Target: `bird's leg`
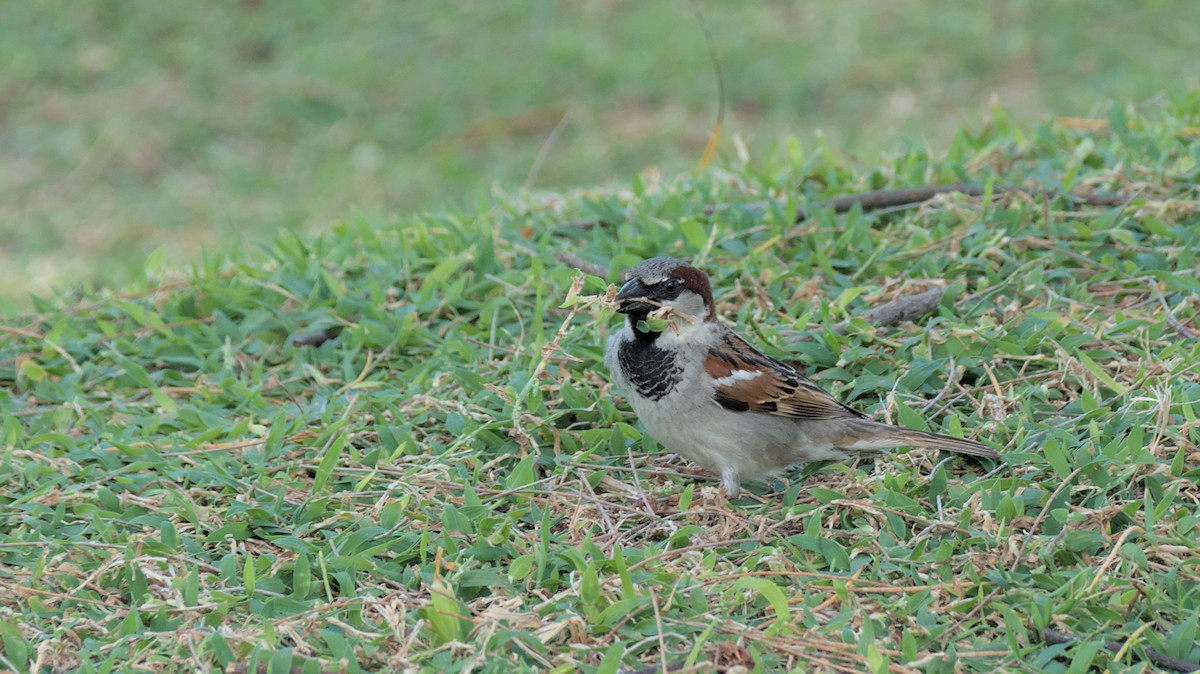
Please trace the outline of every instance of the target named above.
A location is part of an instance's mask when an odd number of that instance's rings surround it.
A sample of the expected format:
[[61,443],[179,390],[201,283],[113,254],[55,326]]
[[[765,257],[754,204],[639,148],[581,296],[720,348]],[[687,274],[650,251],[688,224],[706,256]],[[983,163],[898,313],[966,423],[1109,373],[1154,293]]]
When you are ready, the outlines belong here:
[[728,499],[737,498],[740,493],[740,480],[737,472],[729,469],[722,472],[721,479],[721,485]]

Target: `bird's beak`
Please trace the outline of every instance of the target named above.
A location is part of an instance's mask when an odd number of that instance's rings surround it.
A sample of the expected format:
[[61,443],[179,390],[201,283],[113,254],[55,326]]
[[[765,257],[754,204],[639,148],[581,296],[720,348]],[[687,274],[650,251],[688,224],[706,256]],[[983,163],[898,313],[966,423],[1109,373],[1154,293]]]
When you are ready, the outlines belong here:
[[640,280],[635,278],[628,281],[622,286],[615,297],[618,304],[617,312],[625,314],[649,312],[657,308],[657,304],[651,304],[645,301],[649,299],[650,291]]

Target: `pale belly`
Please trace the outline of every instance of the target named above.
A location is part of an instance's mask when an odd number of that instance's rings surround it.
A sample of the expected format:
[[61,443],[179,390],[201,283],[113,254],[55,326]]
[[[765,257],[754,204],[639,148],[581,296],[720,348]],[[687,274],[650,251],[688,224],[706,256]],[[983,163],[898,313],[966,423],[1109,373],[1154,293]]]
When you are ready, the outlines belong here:
[[767,414],[730,411],[708,400],[696,406],[680,405],[671,394],[657,403],[632,395],[630,403],[644,426],[656,440],[668,450],[686,457],[703,467],[723,476],[731,473],[744,478],[762,478],[777,474],[794,464],[816,460],[844,458],[845,454],[835,449],[830,441],[804,429],[792,420]]

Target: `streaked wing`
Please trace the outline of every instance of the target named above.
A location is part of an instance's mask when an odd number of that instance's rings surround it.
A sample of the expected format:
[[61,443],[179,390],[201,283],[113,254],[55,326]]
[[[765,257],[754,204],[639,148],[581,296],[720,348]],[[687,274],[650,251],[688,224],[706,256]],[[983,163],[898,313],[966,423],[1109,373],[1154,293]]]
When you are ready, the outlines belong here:
[[866,416],[844,405],[791,367],[763,353],[728,329],[719,343],[710,349],[705,365],[706,371],[718,382],[713,401],[729,410],[762,412],[800,420],[816,420]]

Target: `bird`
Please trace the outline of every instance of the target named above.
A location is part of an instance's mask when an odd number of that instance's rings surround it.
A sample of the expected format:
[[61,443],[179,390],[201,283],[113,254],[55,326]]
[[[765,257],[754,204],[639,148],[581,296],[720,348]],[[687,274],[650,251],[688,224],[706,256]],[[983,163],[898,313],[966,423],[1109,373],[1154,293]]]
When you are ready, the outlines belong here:
[[626,321],[606,342],[605,362],[612,379],[650,435],[667,450],[687,458],[718,476],[727,499],[739,496],[742,480],[764,480],[809,461],[846,459],[851,453],[880,451],[903,446],[916,446],[989,459],[1000,457],[994,449],[974,441],[877,422],[841,402],[791,366],[765,354],[718,319],[709,278],[703,271],[678,258],[662,256],[645,260],[627,270],[613,300]]

